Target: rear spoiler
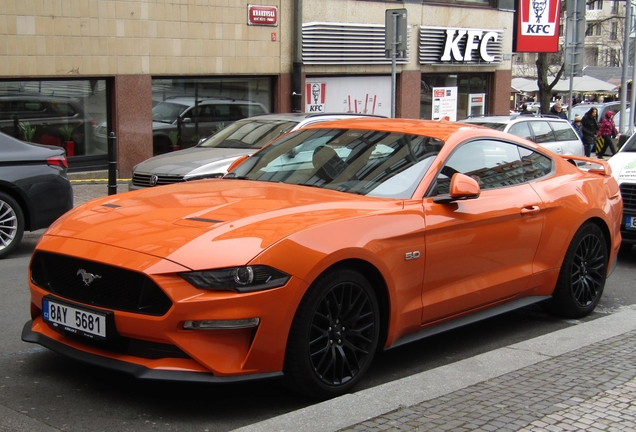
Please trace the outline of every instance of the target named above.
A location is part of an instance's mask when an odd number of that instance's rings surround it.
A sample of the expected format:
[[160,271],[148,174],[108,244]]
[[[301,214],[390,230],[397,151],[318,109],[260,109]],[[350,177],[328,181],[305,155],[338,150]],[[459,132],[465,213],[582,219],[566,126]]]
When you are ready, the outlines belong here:
[[574,164],[579,168],[588,172],[606,176],[611,176],[612,170],[609,164],[605,160],[601,159],[581,156],[567,155],[559,155],[564,159]]

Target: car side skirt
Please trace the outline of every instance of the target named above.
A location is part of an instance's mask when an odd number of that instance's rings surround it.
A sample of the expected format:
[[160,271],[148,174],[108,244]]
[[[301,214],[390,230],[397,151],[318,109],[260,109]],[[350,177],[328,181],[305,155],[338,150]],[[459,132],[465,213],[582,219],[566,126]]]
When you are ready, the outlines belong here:
[[35,343],[63,355],[85,363],[133,375],[136,379],[149,380],[190,382],[211,383],[227,383],[277,378],[283,376],[283,372],[276,372],[219,377],[209,373],[159,369],[152,369],[136,364],[129,363],[85,352],[66,345],[52,339],[40,333],[32,331],[32,321],[30,320],[24,325],[21,338],[24,342]]
[[479,321],[508,312],[518,309],[549,299],[552,296],[528,296],[508,302],[467,315],[425,328],[417,332],[406,335],[398,339],[390,346],[384,349],[387,350],[393,348],[421,339]]

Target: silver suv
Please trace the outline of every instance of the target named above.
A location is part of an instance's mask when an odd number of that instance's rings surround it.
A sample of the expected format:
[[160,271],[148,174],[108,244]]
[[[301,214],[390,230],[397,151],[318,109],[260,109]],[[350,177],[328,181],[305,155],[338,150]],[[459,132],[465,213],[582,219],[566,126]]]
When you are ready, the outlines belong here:
[[584,149],[582,141],[580,137],[576,132],[570,122],[566,120],[548,116],[542,117],[537,117],[529,115],[514,115],[512,116],[492,116],[468,118],[461,121],[463,122],[487,127],[512,134],[530,140],[555,153],[569,155],[584,156]]
[[225,174],[231,163],[241,156],[252,153],[283,134],[310,124],[345,118],[358,117],[384,117],[350,113],[317,114],[305,113],[281,113],[256,116],[236,121],[192,148],[153,157],[133,167],[132,180],[129,186],[130,190],[180,182],[194,179],[219,177]]
[[192,147],[198,143],[201,138],[210,136],[219,130],[237,120],[256,115],[267,113],[267,108],[260,103],[251,101],[214,98],[203,99],[187,96],[168,98],[154,106],[152,110],[153,130],[153,155],[165,153],[169,151]]

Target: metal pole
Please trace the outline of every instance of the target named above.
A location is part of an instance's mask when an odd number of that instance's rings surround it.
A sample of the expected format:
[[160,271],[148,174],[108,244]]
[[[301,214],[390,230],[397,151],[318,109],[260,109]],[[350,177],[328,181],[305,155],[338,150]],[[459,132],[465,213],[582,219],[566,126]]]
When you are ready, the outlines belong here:
[[113,195],[117,193],[117,172],[116,149],[116,137],[114,132],[110,132],[108,139],[108,155],[109,159],[108,168],[108,195]]
[[[569,93],[568,119],[572,121],[573,94],[573,90],[574,72],[575,68],[574,62],[576,58],[575,55],[576,43],[571,43],[577,38],[575,36],[568,47],[570,56],[571,57],[570,62]],[[577,19],[578,21],[577,6],[578,0],[574,0],[574,12],[573,12],[574,17],[573,21],[574,25],[573,35],[577,35]],[[569,24],[569,20],[566,19],[566,35],[568,30],[567,25]],[[566,14],[572,13],[571,11],[566,11]]]
[[395,114],[396,106],[395,108],[396,86],[396,68],[397,46],[398,45],[397,38],[397,23],[398,19],[397,14],[393,13],[392,16],[393,24],[392,47],[392,51],[391,55],[392,59],[391,92],[391,118],[395,118]]
[[[632,69],[632,79],[631,92],[630,111],[628,131],[630,135],[634,133],[634,121],[636,98],[635,84],[636,82],[636,40],[633,44]],[[631,35],[632,31],[636,30],[636,25],[630,28],[629,34]],[[632,2],[630,1],[627,7],[631,10]],[[624,56],[627,58],[627,62],[629,65],[629,56]],[[622,134],[623,130],[619,129]],[[625,116],[622,114],[621,118]]]
[[[623,58],[620,99],[621,97],[621,112],[626,113],[627,97],[627,87],[629,58],[630,44],[629,38],[632,18],[631,0],[626,2],[626,10],[624,38]],[[620,119],[619,130],[622,133],[625,129],[625,115],[621,115]]]

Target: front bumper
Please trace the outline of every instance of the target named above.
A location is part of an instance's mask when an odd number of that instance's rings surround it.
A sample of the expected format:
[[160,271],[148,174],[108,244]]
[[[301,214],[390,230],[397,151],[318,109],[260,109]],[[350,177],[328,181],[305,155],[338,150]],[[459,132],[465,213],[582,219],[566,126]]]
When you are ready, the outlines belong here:
[[[83,362],[108,369],[129,374],[138,379],[168,381],[215,383],[239,382],[248,380],[269,379],[283,376],[282,372],[275,372],[234,376],[216,376],[209,372],[200,371],[151,368],[143,365],[103,356],[82,350],[59,340],[55,335],[47,335],[40,326],[45,326],[43,322],[35,323],[29,320],[24,326],[22,333],[23,342],[35,343],[70,358]],[[32,327],[40,330],[33,332]]]

